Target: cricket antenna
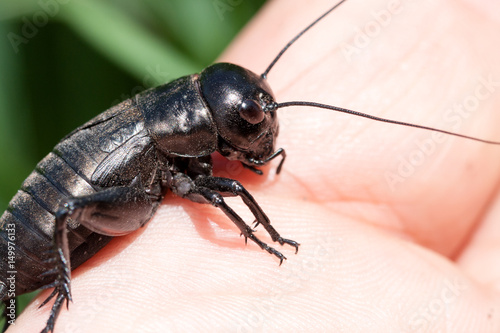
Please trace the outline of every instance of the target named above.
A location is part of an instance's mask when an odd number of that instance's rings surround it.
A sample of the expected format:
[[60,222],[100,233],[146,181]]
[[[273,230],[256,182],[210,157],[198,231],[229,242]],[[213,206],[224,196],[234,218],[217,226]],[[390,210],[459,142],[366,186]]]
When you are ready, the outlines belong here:
[[[314,102],[300,101],[288,101],[290,102],[278,103],[273,103],[267,107],[270,110],[274,110],[292,106],[306,106],[331,110],[369,119],[381,122],[422,129],[442,133],[449,135],[463,138],[489,144],[500,145],[500,142],[481,139],[440,129],[399,121],[387,119],[356,111],[344,108],[318,103]],[[347,0],[342,0],[335,5],[319,17],[287,43],[285,47],[281,50],[261,76],[265,80],[269,72],[281,57],[293,43],[297,41],[300,37],[321,20]],[[283,160],[278,169],[278,173],[281,167]],[[281,154],[281,150],[277,155]]]
[[285,52],[288,48],[306,32],[312,27],[326,16],[331,12],[338,7],[347,0],[342,0],[319,17],[303,30],[292,39],[287,44],[274,59],[267,68],[261,75],[262,79],[266,79],[268,74],[270,71]]
[[465,135],[443,130],[425,126],[410,123],[387,119],[356,111],[344,108],[323,104],[313,102],[301,101],[289,101],[291,102],[277,103],[274,104],[274,108],[277,109],[293,106],[307,106],[331,110],[344,113],[366,118],[373,120],[387,123],[416,128],[438,132],[454,136],[476,141],[484,143],[496,145],[500,145],[500,142],[488,140],[481,139]]

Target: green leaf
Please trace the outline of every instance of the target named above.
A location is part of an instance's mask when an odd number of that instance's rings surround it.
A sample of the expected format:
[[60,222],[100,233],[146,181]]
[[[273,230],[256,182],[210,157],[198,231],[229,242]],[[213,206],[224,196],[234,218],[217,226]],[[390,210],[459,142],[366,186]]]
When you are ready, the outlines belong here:
[[198,70],[200,66],[186,56],[173,46],[155,36],[125,13],[118,7],[110,5],[106,2],[93,0],[79,1],[74,0],[61,8],[60,19],[71,27],[93,46],[140,80],[144,80],[144,75],[153,74],[158,83],[163,83]]

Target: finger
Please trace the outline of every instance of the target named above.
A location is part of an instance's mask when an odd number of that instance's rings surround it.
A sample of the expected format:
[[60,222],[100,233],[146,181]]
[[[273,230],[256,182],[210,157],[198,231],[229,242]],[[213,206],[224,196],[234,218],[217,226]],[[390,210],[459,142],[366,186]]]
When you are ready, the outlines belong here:
[[[492,32],[498,30],[498,24],[479,13],[471,14],[468,8],[450,1],[406,2],[395,8],[389,8],[386,1],[364,3],[348,1],[306,34],[291,47],[269,74],[269,80],[279,101],[296,100],[310,100],[345,107],[379,116],[450,130],[487,139],[498,139],[497,125],[500,121],[500,88],[499,51],[492,42]],[[458,252],[482,214],[499,178],[500,148],[411,128],[381,123],[308,107],[278,111],[281,125],[279,144],[287,149],[287,158],[281,180],[272,190],[326,203],[337,211],[412,238],[419,243],[451,256]],[[275,1],[252,24],[223,57],[261,72],[282,46],[300,29],[331,5],[322,1],[310,2],[306,8],[291,6],[289,1]],[[250,54],[243,45],[260,45],[258,54]]]
[[[146,333],[171,330],[196,331],[206,328],[232,332],[262,330],[272,326],[274,331],[315,330],[335,330],[397,332],[442,331],[464,332],[479,331],[487,333],[497,330],[498,296],[490,290],[479,286],[460,272],[452,263],[437,254],[405,241],[399,240],[361,222],[335,214],[320,205],[299,201],[292,201],[273,212],[273,221],[285,232],[299,236],[302,246],[297,257],[290,253],[288,262],[281,266],[255,246],[235,248],[208,240],[190,225],[170,223],[168,208],[164,207],[145,231],[118,255],[114,255],[94,269],[81,272],[75,279],[73,285],[75,300],[70,312],[63,310],[56,329],[67,333],[76,326],[80,332],[110,332],[136,330]],[[26,317],[43,324],[46,317],[32,304],[14,328],[12,332],[23,332]],[[226,236],[215,228],[221,239],[235,239],[234,234]],[[266,197],[273,207],[279,207],[279,200]],[[289,206],[302,208],[292,215],[286,210]],[[210,228],[209,224],[203,222],[204,228]]]

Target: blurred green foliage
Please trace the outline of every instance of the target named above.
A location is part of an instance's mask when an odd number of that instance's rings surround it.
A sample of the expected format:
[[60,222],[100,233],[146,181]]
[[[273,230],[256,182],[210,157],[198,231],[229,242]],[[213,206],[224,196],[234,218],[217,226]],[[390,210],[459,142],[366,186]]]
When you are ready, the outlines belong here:
[[263,0],[19,0],[0,0],[0,157],[0,209],[2,213],[11,198],[39,160],[43,158],[62,137],[78,126],[115,104],[145,89],[200,70],[213,62],[230,41],[263,4]]
[[0,157],[0,208],[2,212],[20,184],[40,159],[44,157],[60,139],[70,131],[111,106],[145,89],[200,70],[213,62],[230,41],[263,4],[264,0],[67,0],[3,0],[0,4]]

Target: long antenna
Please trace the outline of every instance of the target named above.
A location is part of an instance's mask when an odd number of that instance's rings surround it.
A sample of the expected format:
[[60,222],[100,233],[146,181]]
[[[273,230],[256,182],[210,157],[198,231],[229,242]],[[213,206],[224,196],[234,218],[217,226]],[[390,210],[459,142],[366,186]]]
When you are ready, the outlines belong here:
[[342,0],[314,21],[297,35],[291,40],[288,43],[280,52],[274,59],[265,71],[261,75],[262,78],[265,79],[267,78],[267,75],[281,57],[290,46],[312,27],[326,16],[331,12],[338,7],[347,0]]
[[353,115],[366,118],[377,121],[389,123],[399,125],[423,129],[442,133],[454,136],[468,139],[485,143],[489,144],[500,145],[500,142],[481,139],[469,136],[447,131],[434,128],[426,126],[419,125],[393,120],[383,118],[352,110],[318,103],[313,102],[299,101],[289,101],[291,102],[278,103],[274,106],[278,109],[286,107],[295,106],[308,106],[336,111]]
[[[449,135],[463,138],[489,144],[500,145],[500,142],[481,139],[465,135],[443,130],[421,125],[414,124],[405,122],[387,119],[360,112],[344,108],[318,103],[314,102],[300,101],[289,101],[291,102],[277,103],[270,104],[270,109],[279,109],[292,106],[307,106],[331,110],[369,119],[382,122],[404,126],[411,127],[443,133]],[[287,43],[285,47],[281,50],[261,76],[265,80],[269,72],[281,57],[295,41],[297,41],[300,37],[321,20],[335,9],[348,0],[342,0],[335,5],[319,17]]]

